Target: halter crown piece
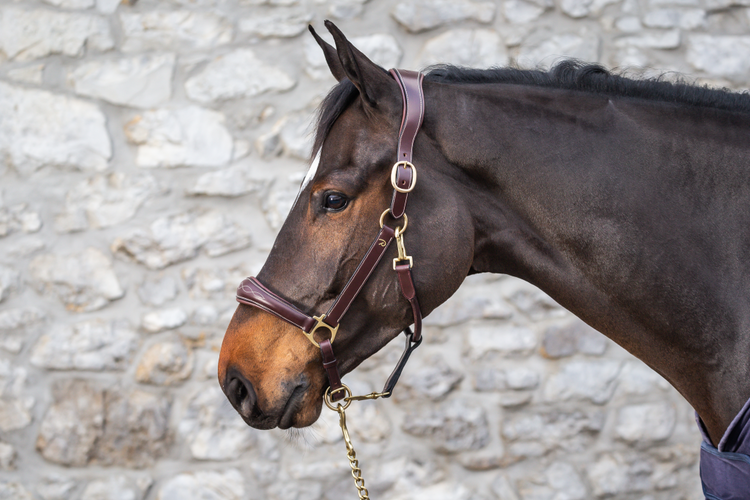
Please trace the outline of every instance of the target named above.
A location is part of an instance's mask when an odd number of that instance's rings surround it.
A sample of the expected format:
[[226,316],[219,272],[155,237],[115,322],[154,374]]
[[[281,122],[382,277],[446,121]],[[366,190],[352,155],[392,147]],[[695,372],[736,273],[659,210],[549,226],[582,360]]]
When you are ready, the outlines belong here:
[[[405,213],[409,194],[416,187],[417,171],[412,162],[412,156],[414,141],[423,121],[425,107],[421,73],[407,70],[390,69],[390,73],[398,84],[402,94],[403,108],[396,164],[392,167],[390,179],[394,190],[390,206],[380,216],[380,230],[353,274],[326,314],[310,316],[268,289],[254,277],[245,278],[237,288],[236,300],[241,303],[259,308],[299,328],[312,344],[320,348],[323,365],[328,375],[329,387],[324,396],[324,401],[329,408],[339,413],[351,468],[360,499],[369,499],[346,425],[344,410],[355,400],[386,398],[390,396],[411,354],[421,343],[422,317],[411,272],[413,258],[406,254],[403,237],[408,225],[408,218]],[[407,327],[404,331],[406,338],[405,350],[380,393],[373,393],[363,396],[353,396],[347,386],[342,383],[332,345],[336,337],[341,319],[353,302],[385,253],[395,237],[397,244],[398,256],[393,259],[393,268],[396,272],[402,293],[411,305],[414,321],[414,331]],[[385,217],[388,213],[397,221],[403,218],[403,225],[394,229],[384,223]],[[318,341],[315,335],[321,329],[328,330],[329,337]],[[343,400],[343,405],[334,403]]]

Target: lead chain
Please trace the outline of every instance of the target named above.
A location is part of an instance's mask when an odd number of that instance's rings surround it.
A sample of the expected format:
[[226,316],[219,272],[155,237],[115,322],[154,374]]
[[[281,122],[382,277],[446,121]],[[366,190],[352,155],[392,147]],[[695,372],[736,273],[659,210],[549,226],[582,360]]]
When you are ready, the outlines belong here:
[[362,476],[362,472],[357,459],[356,455],[346,424],[346,420],[344,406],[338,405],[336,409],[339,414],[340,420],[340,424],[347,450],[347,457],[349,460],[355,485],[358,491],[359,500],[369,500],[369,493],[365,485],[365,481]]

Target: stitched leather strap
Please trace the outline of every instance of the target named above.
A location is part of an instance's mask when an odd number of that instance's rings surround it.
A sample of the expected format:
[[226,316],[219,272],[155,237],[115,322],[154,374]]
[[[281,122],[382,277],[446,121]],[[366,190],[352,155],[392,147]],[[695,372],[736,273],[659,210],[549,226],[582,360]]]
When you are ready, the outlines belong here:
[[335,392],[336,390],[341,388],[342,384],[338,368],[338,364],[333,351],[332,345],[329,339],[326,339],[320,342],[321,354],[324,368],[326,371],[328,376],[331,393],[331,400],[335,402],[341,400],[345,395],[344,391]]
[[236,300],[241,303],[257,307],[307,332],[314,326],[315,320],[279,296],[269,290],[254,277],[248,277],[241,282],[236,293]]
[[387,380],[381,392],[388,394],[382,397],[387,398],[391,396],[406,364],[411,354],[422,342],[422,338],[415,340],[411,329],[407,327],[404,331],[406,338],[406,342],[405,349],[400,358],[396,366]]
[[393,240],[395,234],[394,230],[388,226],[384,226],[379,233],[373,242],[354,273],[327,313],[324,322],[333,327],[337,326],[341,318],[346,312],[381,259],[390,244]]
[[398,275],[401,290],[403,295],[409,302],[412,309],[414,321],[414,333],[412,342],[421,342],[422,320],[422,313],[417,298],[410,267],[408,262],[394,266]]
[[[403,103],[402,120],[400,130],[397,161],[406,161],[411,163],[414,142],[423,120],[425,107],[422,87],[423,77],[421,73],[407,70],[391,69],[390,73],[398,83],[401,90]],[[404,215],[409,194],[394,190],[391,205],[391,215],[397,219]],[[413,181],[413,172],[411,168],[402,168],[397,168],[396,185],[402,189],[408,189]]]

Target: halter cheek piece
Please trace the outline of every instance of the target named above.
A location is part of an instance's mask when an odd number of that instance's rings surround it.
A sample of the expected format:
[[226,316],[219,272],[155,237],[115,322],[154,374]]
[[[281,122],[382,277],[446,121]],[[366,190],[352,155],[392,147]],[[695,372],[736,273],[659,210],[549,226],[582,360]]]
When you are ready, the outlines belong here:
[[[407,256],[402,237],[409,223],[405,212],[409,194],[416,185],[417,173],[412,161],[413,144],[424,118],[424,96],[422,88],[423,74],[414,71],[391,69],[390,72],[400,87],[403,103],[402,121],[399,134],[398,157],[391,171],[391,183],[394,189],[391,205],[382,214],[380,220],[381,229],[353,274],[326,314],[311,317],[269,290],[254,277],[248,277],[238,286],[236,298],[238,302],[259,308],[301,329],[310,342],[321,349],[323,364],[328,376],[330,387],[326,397],[333,401],[342,400],[349,391],[341,382],[337,361],[332,348],[341,320],[382,258],[393,239],[397,239],[398,257],[393,260],[393,268],[397,274],[402,294],[410,303],[414,320],[414,333],[407,327],[404,331],[406,338],[406,347],[398,363],[386,382],[382,392],[354,398],[348,395],[346,404],[355,399],[371,399],[390,396],[411,353],[421,342],[422,316],[416,294],[411,272],[413,261],[411,256]],[[385,216],[388,212],[396,220],[403,218],[403,226],[394,228],[384,224]],[[329,338],[317,342],[314,334],[322,329],[329,331]]]

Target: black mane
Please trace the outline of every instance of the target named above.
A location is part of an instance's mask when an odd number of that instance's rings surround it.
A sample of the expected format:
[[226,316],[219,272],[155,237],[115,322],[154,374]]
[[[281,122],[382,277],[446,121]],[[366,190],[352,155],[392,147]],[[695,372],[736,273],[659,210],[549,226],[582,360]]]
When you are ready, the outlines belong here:
[[[728,89],[715,89],[704,86],[692,85],[680,81],[672,82],[657,78],[635,80],[611,73],[602,66],[585,64],[574,60],[564,60],[547,71],[512,68],[474,69],[447,65],[430,68],[425,76],[425,80],[439,83],[458,84],[482,84],[499,83],[529,85],[602,94],[614,96],[637,98],[711,108],[733,112],[750,113],[750,94],[733,92]],[[319,108],[313,154],[318,151],[336,119],[354,100],[358,94],[356,87],[345,78],[331,90]]]

